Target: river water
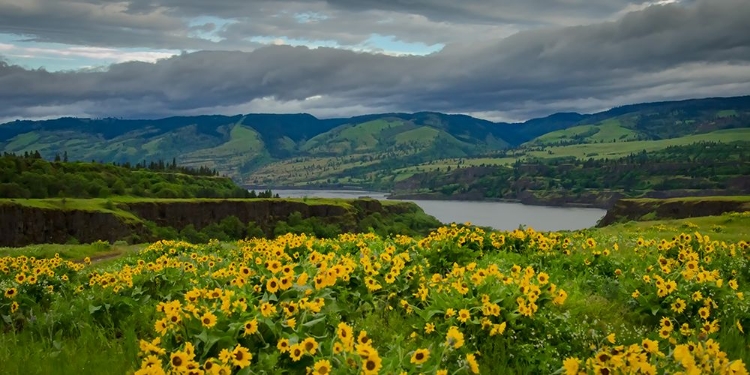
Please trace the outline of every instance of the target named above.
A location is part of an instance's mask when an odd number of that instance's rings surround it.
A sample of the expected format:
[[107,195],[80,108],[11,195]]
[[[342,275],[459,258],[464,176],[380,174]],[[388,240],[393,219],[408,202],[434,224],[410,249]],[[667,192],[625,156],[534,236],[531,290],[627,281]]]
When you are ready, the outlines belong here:
[[[516,229],[523,225],[544,231],[571,230],[582,229],[594,226],[601,217],[607,212],[603,209],[536,206],[526,205],[518,203],[458,201],[409,200],[417,204],[428,214],[433,216],[443,223],[462,223],[469,222],[476,225],[486,226],[501,230],[511,230]],[[386,199],[387,193],[362,191],[342,190],[272,190],[282,197],[299,198],[307,197],[355,199],[359,197],[368,197],[382,200]]]

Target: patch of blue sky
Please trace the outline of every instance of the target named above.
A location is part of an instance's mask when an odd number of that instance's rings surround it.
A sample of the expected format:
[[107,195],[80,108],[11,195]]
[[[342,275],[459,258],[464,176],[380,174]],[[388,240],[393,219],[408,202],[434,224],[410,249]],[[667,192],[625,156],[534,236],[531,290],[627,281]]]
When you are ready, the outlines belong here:
[[18,65],[27,69],[40,69],[52,72],[59,71],[73,71],[87,69],[104,68],[101,65],[101,61],[97,61],[92,59],[80,59],[49,57],[41,57],[25,55],[10,55],[10,62],[15,65]]
[[5,34],[0,34],[0,55],[8,62],[29,69],[43,68],[49,71],[56,71],[90,69],[103,69],[112,64],[129,61],[140,61],[153,62],[159,59],[168,58],[181,52],[176,50],[171,50],[135,48],[108,48],[72,45],[59,43],[37,42],[23,35]]
[[307,40],[282,37],[256,36],[245,39],[249,41],[262,44],[270,45],[274,44],[277,45],[306,46],[310,48],[328,47],[329,48],[343,48],[340,44],[332,40]]
[[[189,35],[191,37],[201,38],[215,42],[219,42],[225,39],[218,35],[219,32],[228,25],[236,22],[237,21],[210,16],[201,16],[192,19],[188,22],[188,26],[192,29]],[[213,24],[214,28],[212,30],[208,31],[201,30],[200,27],[209,24]]]
[[367,40],[356,45],[342,45],[334,40],[311,40],[297,39],[285,37],[257,36],[246,38],[247,41],[269,45],[281,45],[304,46],[311,48],[337,48],[368,52],[373,52],[397,55],[427,55],[442,50],[444,44],[427,45],[423,43],[414,43],[402,41],[393,36],[385,36],[377,34],[372,34]]
[[394,36],[376,34],[372,34],[365,42],[361,44],[361,48],[368,48],[377,50],[381,50],[386,53],[394,54],[415,55],[426,55],[437,52],[443,49],[445,45],[441,44],[428,45],[424,43],[418,42],[416,43],[399,40]]
[[328,19],[329,17],[324,14],[315,12],[306,12],[302,13],[298,13],[293,16],[297,22],[302,24],[307,23],[311,23]]

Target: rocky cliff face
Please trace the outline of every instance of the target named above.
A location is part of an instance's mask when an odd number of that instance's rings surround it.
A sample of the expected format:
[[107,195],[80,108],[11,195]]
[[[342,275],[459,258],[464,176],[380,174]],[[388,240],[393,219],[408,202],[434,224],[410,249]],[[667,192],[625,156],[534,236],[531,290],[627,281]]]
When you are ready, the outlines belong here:
[[406,202],[385,205],[375,200],[356,200],[343,204],[315,204],[277,199],[265,200],[199,200],[149,201],[117,204],[118,208],[132,213],[142,220],[129,222],[114,214],[107,212],[37,208],[24,205],[20,202],[0,204],[0,246],[23,246],[36,243],[64,243],[74,237],[82,243],[89,243],[97,240],[114,241],[136,235],[143,239],[151,240],[149,230],[143,225],[143,221],[151,221],[160,226],[175,228],[179,230],[192,224],[197,230],[230,216],[235,216],[243,222],[254,222],[263,227],[273,226],[277,221],[286,220],[293,212],[300,212],[303,218],[318,217],[328,222],[335,222],[345,230],[353,230],[358,220],[375,213],[386,215],[413,212],[419,209],[416,205]]
[[614,205],[600,221],[597,226],[601,227],[624,221],[639,220],[648,214],[650,220],[667,219],[680,219],[693,217],[710,216],[720,215],[727,212],[741,212],[750,210],[750,202],[727,197],[723,199],[714,197],[705,200],[693,199],[668,199],[664,200],[654,199],[620,199]]
[[300,202],[273,200],[241,201],[219,200],[217,201],[198,201],[194,202],[186,201],[179,201],[166,203],[160,202],[142,202],[129,204],[123,207],[142,219],[155,222],[158,226],[169,226],[177,229],[181,229],[188,225],[192,225],[199,230],[212,223],[216,223],[229,216],[234,216],[246,223],[251,221],[261,224],[285,219],[293,212],[300,212],[303,218],[314,217],[328,218],[335,217],[340,219],[351,213],[345,207],[334,205],[310,205]]
[[15,205],[0,205],[0,246],[10,246],[14,247],[37,243],[64,243],[73,237],[82,242],[87,243],[102,240],[113,242],[133,234],[144,235],[146,230],[141,223],[126,223],[117,216],[109,213],[78,210],[63,210],[45,209]]

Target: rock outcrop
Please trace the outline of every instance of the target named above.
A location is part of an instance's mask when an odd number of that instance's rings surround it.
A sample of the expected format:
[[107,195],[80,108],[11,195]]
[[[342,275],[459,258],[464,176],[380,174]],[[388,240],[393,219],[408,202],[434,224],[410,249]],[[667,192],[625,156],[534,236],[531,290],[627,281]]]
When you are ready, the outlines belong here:
[[35,207],[21,200],[0,202],[0,246],[22,246],[38,243],[65,243],[73,238],[82,243],[88,243],[100,240],[111,242],[124,239],[134,235],[143,240],[153,240],[144,222],[149,221],[163,227],[170,227],[180,230],[190,224],[198,230],[233,215],[244,223],[253,222],[264,228],[272,227],[277,221],[286,220],[293,212],[299,212],[303,219],[317,217],[326,222],[336,223],[344,230],[353,230],[360,219],[376,213],[383,215],[400,214],[420,210],[415,204],[407,202],[390,202],[386,204],[370,199],[339,201],[328,203],[298,201],[278,199],[224,200],[179,200],[114,202],[117,211],[133,214],[136,219],[130,219],[111,210],[91,210]]
[[601,219],[597,226],[601,227],[620,222],[648,219],[652,220],[671,219],[681,219],[693,217],[710,216],[720,215],[727,212],[739,212],[750,211],[750,200],[734,197],[711,197],[706,199],[696,198],[648,199],[622,199],[616,202],[613,207],[608,210],[606,215]]

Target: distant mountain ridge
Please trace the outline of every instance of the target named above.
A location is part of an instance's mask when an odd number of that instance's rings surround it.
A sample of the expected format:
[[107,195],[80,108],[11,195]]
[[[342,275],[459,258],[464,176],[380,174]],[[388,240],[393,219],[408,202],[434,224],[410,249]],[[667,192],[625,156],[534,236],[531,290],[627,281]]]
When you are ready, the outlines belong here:
[[308,181],[313,177],[325,180],[327,176],[344,176],[341,171],[356,171],[359,181],[375,177],[380,171],[428,162],[432,160],[478,156],[511,148],[551,144],[592,143],[673,138],[731,128],[750,127],[750,96],[698,99],[628,105],[593,114],[559,113],[514,124],[493,122],[464,115],[430,112],[373,114],[346,118],[319,119],[309,114],[267,114],[186,116],[149,120],[63,118],[41,121],[19,120],[0,125],[0,151],[20,153],[37,150],[48,159],[66,152],[71,160],[92,160],[136,163],[145,160],[176,160],[188,166],[206,165],[245,183],[274,184]]

